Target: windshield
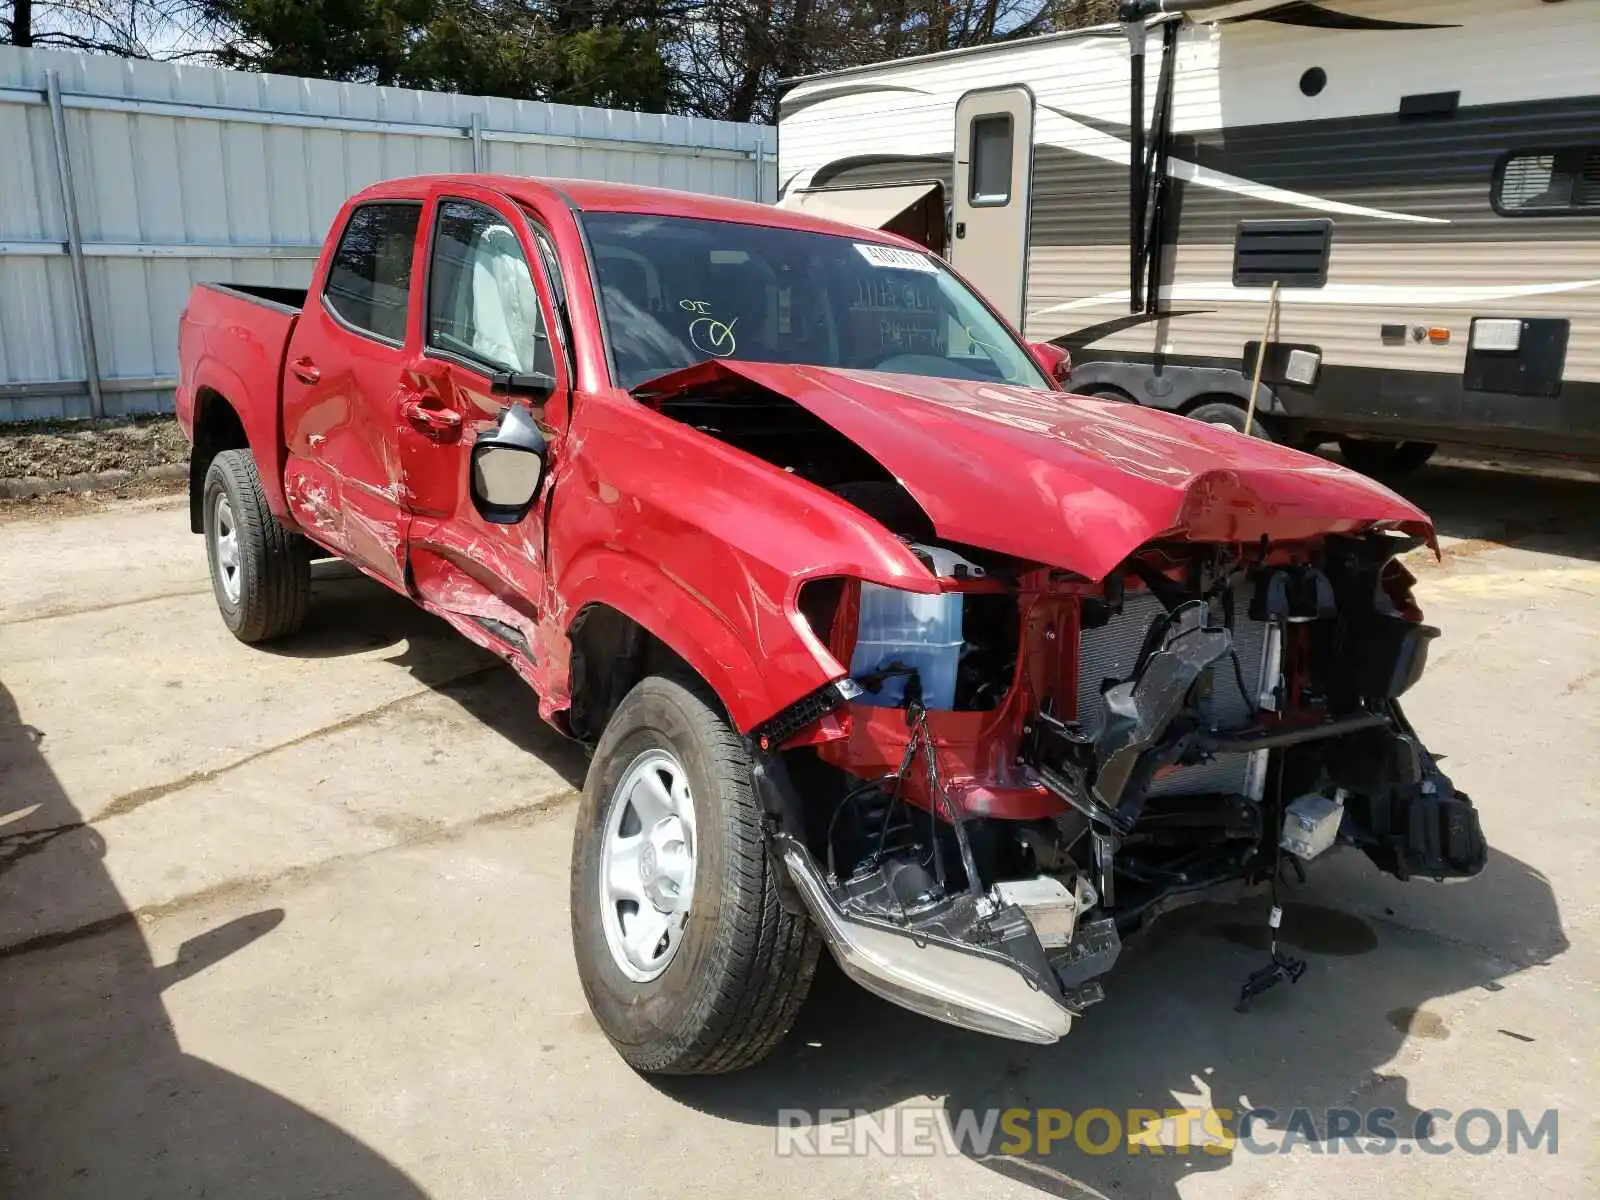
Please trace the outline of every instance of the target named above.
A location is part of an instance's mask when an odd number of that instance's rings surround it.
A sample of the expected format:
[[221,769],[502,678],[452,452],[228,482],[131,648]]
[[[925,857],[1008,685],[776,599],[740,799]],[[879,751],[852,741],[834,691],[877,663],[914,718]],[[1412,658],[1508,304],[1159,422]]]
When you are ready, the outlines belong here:
[[1049,387],[1029,353],[975,295],[932,256],[844,236],[710,220],[590,212],[582,217],[597,271],[615,371],[626,389],[675,369],[716,358],[835,367]]

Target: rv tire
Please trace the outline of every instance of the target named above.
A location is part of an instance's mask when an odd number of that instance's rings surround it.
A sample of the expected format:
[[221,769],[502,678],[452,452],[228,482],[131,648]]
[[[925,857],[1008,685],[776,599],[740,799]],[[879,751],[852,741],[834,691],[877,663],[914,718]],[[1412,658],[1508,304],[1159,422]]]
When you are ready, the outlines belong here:
[[[1245,408],[1233,403],[1220,401],[1201,404],[1185,413],[1190,418],[1210,424],[1223,426],[1241,433],[1245,430],[1247,415]],[[1259,410],[1251,423],[1251,435],[1261,440],[1270,441],[1274,440],[1264,423]]]
[[1391,478],[1407,474],[1420,468],[1431,458],[1437,448],[1436,444],[1416,441],[1395,441],[1373,440],[1342,437],[1338,443],[1347,465],[1363,474],[1378,478]]

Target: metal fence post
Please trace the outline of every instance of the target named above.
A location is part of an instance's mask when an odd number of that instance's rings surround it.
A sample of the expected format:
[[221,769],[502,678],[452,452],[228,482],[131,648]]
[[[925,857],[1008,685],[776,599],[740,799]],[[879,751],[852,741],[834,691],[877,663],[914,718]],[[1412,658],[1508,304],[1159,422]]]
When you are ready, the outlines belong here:
[[485,146],[483,132],[483,114],[475,112],[471,115],[472,169],[474,173],[481,173],[486,169],[485,154]]
[[74,279],[74,290],[91,415],[98,418],[104,415],[104,408],[78,211],[77,198],[73,183],[66,126],[57,70],[46,70],[46,89],[66,225],[68,248]]

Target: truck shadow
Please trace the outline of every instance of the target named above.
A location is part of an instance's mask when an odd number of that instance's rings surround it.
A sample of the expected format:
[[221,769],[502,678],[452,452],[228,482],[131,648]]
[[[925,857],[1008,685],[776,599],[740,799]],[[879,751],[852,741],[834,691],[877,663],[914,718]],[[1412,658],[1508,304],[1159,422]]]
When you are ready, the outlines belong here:
[[[21,724],[9,691],[0,688],[0,873],[33,854],[60,853],[60,868],[49,873],[52,887],[97,890],[96,907],[115,914],[84,929],[25,940],[0,949],[0,1120],[7,1132],[0,1156],[0,1194],[9,1197],[270,1197],[346,1195],[385,1198],[421,1198],[424,1193],[394,1165],[341,1129],[275,1092],[184,1052],[161,999],[163,991],[242,951],[286,920],[282,909],[269,909],[221,924],[182,944],[172,962],[158,964],[102,862],[104,847],[55,780],[39,749],[44,733]],[[47,915],[53,899],[47,895],[26,898],[28,908]]]
[[[1176,1199],[1182,1179],[1279,1146],[1287,1127],[1326,1153],[1352,1152],[1328,1138],[1326,1109],[1392,1109],[1397,1152],[1408,1154],[1428,1107],[1464,1110],[1494,1099],[1461,1094],[1415,1096],[1406,1077],[1386,1067],[1407,1037],[1449,1037],[1447,1021],[1427,1007],[1431,1000],[1474,989],[1499,990],[1504,975],[1545,962],[1568,948],[1553,893],[1543,875],[1507,855],[1495,856],[1484,875],[1462,886],[1399,885],[1347,851],[1324,864],[1287,907],[1283,935],[1311,965],[1298,985],[1269,992],[1242,1016],[1233,1007],[1245,976],[1265,961],[1267,898],[1195,906],[1172,913],[1129,949],[1106,983],[1107,1001],[1084,1016],[1065,1040],[1050,1048],[998,1041],[924,1020],[869,996],[826,963],[794,1033],[772,1060],[737,1076],[659,1083],[678,1100],[726,1119],[773,1126],[775,1152],[812,1146],[871,1151],[870,1133],[883,1133],[904,1152],[916,1143],[912,1125],[882,1115],[892,1106],[921,1111],[914,1120],[981,1127],[988,1113],[1025,1109],[987,1145],[957,1145],[990,1169],[1053,1196],[1118,1195]],[[1177,1120],[1152,1129],[1167,1111],[1210,1108],[1232,1134],[1243,1110],[1271,1108],[1277,1116],[1253,1124],[1249,1142],[1181,1145]],[[870,1116],[830,1143],[812,1134],[786,1138],[782,1126],[844,1122],[862,1111]],[[1076,1115],[1102,1109],[1086,1130],[1082,1146],[1058,1109]],[[1132,1121],[1155,1146],[1129,1152],[1130,1112]],[[1048,1118],[1059,1136],[1043,1146],[1037,1135]],[[1294,1119],[1296,1109],[1309,1110],[1313,1125]]]
[[480,723],[556,770],[572,787],[582,789],[589,759],[581,746],[558,733],[539,717],[536,694],[502,659],[467,640],[442,620],[345,563],[330,559],[313,564],[313,605],[305,628],[291,637],[256,648],[260,651],[293,658],[334,658],[396,648],[384,661],[406,672],[417,682],[447,696]]

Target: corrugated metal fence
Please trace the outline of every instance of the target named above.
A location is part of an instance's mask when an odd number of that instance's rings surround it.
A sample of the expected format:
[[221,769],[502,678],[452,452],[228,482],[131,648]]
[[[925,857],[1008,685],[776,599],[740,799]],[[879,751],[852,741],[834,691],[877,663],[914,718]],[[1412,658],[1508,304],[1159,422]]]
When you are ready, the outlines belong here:
[[775,197],[775,132],[753,125],[377,87],[0,46],[0,420],[170,410],[176,371],[176,321],[192,284],[204,279],[305,286],[329,224],[346,196],[377,180],[419,173],[480,171],[630,181],[764,201]]

